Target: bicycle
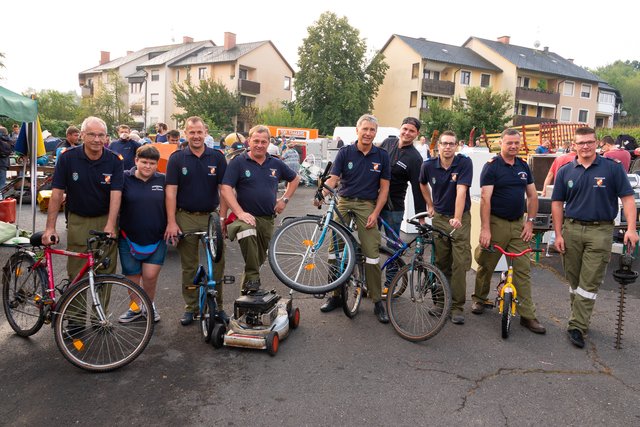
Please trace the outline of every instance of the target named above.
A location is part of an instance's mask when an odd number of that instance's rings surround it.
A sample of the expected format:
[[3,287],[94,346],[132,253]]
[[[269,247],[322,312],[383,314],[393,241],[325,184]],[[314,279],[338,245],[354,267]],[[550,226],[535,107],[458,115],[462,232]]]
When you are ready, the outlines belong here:
[[501,279],[496,289],[497,293],[494,306],[497,305],[501,316],[501,328],[502,338],[506,339],[509,335],[512,317],[515,317],[518,303],[516,286],[513,282],[513,259],[532,252],[542,252],[542,249],[536,249],[528,248],[519,253],[506,252],[501,246],[494,244],[491,249],[483,249],[492,252],[496,249],[507,258],[508,269],[506,273],[502,273]]
[[[56,345],[65,358],[75,366],[93,372],[106,372],[122,367],[136,359],[143,351],[151,338],[154,328],[152,303],[142,288],[122,276],[96,274],[96,270],[108,266],[111,260],[103,255],[115,240],[110,238],[108,233],[91,231],[87,240],[87,252],[75,252],[51,248],[42,244],[42,232],[32,234],[30,244],[20,245],[3,268],[3,306],[9,325],[19,336],[28,337],[38,332],[45,323],[52,323]],[[53,272],[52,255],[58,255],[86,259],[85,264],[73,280],[64,279],[59,286],[55,285]],[[117,318],[128,309],[147,313],[130,323],[120,323]]]
[[[399,255],[415,243],[415,247],[411,262],[401,267],[392,280],[387,295],[387,311],[391,323],[398,334],[404,339],[415,342],[429,339],[435,336],[444,326],[450,314],[451,306],[451,291],[447,280],[443,273],[435,265],[435,248],[434,233],[448,239],[453,237],[425,223],[421,225],[420,220],[428,216],[428,212],[422,212],[407,221],[417,227],[418,235],[403,249],[399,249],[395,256]],[[429,263],[424,261],[424,252],[426,246],[431,246],[431,258]]]
[[[183,233],[178,237],[182,239],[190,236],[198,236],[204,248],[206,259],[206,268],[202,264],[198,266],[193,282],[194,288],[198,288],[198,310],[197,316],[201,338],[205,343],[210,343],[216,348],[222,347],[224,335],[226,331],[227,318],[218,307],[216,298],[217,294],[213,263],[219,262],[222,256],[223,248],[223,241],[219,215],[213,212],[209,214],[207,231],[195,231]],[[222,283],[234,283],[234,276],[225,276]]]

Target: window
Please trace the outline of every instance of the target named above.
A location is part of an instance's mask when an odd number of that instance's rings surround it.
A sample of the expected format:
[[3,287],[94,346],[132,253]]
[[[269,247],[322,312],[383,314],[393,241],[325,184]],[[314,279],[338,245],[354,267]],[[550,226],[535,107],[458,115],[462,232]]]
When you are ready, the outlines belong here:
[[438,71],[434,71],[426,69],[424,69],[423,72],[423,78],[425,79],[440,80],[440,72]]
[[254,105],[255,100],[256,99],[252,97],[242,96],[241,95],[240,100],[241,106],[245,107]]
[[469,71],[461,71],[460,80],[460,84],[465,85],[469,85],[470,83],[471,76],[471,72]]
[[601,117],[600,118],[596,118],[596,127],[600,127],[601,128],[605,126],[605,119]]
[[150,96],[150,101],[151,105],[159,105],[159,94],[157,93],[152,93]]
[[180,71],[178,68],[176,71],[176,81],[179,82],[180,80]]
[[429,99],[426,97],[422,97],[421,102],[421,108],[424,109],[428,109],[428,105]]
[[412,91],[410,95],[410,107],[416,107],[417,105],[417,91]]
[[199,80],[206,80],[206,67],[199,67],[198,70],[198,76]]
[[156,69],[151,71],[151,81],[159,81],[159,70]]
[[592,88],[591,84],[582,84],[581,87],[581,98],[584,98],[589,99],[591,96],[591,88]]
[[134,94],[136,93],[140,93],[142,89],[142,83],[131,83],[130,86],[130,93]]
[[246,69],[241,68],[240,70],[239,68],[239,79],[241,79],[248,80],[248,70]]
[[598,98],[598,102],[606,104],[613,105],[615,104],[615,98],[614,94],[607,92],[600,92]]
[[418,78],[419,72],[419,63],[416,63],[412,64],[412,71],[411,78],[414,79]]
[[564,82],[563,89],[563,95],[566,96],[574,96],[574,83],[572,82],[566,81],[568,82]]
[[490,86],[490,77],[492,77],[488,74],[481,74],[481,87],[483,87],[485,88]]
[[520,104],[519,107],[519,114],[525,116],[527,115],[527,105],[525,104]]
[[518,76],[518,83],[517,81],[518,87],[526,88],[529,88],[530,86],[530,78],[528,77],[524,77],[520,76],[519,78]]
[[291,90],[291,77],[285,76],[284,81],[284,90]]
[[541,118],[543,117],[542,112],[543,114],[543,107],[539,106],[537,108],[536,116],[537,118]]
[[588,121],[588,110],[579,110],[578,122],[583,123],[587,123]]
[[562,107],[560,121],[565,122],[569,122],[571,121],[571,117],[572,109],[567,107]]

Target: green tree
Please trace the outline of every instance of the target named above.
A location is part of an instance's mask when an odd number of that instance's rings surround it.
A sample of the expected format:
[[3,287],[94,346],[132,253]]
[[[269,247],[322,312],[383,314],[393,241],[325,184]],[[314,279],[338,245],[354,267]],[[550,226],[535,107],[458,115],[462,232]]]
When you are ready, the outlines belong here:
[[96,116],[104,120],[107,125],[109,132],[113,132],[118,124],[126,124],[133,125],[134,121],[129,113],[129,109],[125,101],[128,89],[126,82],[122,79],[117,71],[113,70],[108,73],[107,82],[100,82],[96,85],[95,90],[96,95],[92,98],[86,98],[82,99],[76,120],[79,123],[88,116]]
[[188,78],[183,84],[172,84],[172,91],[175,97],[176,105],[186,111],[181,114],[176,114],[172,117],[178,120],[184,120],[189,117],[195,115],[200,117],[209,125],[210,129],[222,129],[228,131],[234,130],[234,126],[233,119],[240,114],[241,110],[240,100],[238,94],[231,93],[221,82],[217,82],[211,79],[201,80],[197,86],[194,86]]
[[513,107],[511,96],[508,92],[496,93],[492,92],[491,88],[470,87],[466,89],[466,103],[459,98],[454,99],[453,108],[455,116],[454,124],[454,128],[460,139],[467,139],[473,127],[477,128],[476,137],[485,129],[487,133],[501,132],[513,116],[509,113]]
[[280,105],[271,103],[264,108],[260,110],[257,117],[257,121],[268,125],[292,127],[305,128],[315,128],[315,124],[296,102],[291,102],[285,101]]
[[434,98],[429,100],[427,111],[421,113],[421,120],[425,125],[424,133],[427,137],[428,140],[435,130],[441,133],[446,130],[453,130],[454,128],[455,115],[453,111],[442,106],[441,102]]
[[79,107],[78,98],[75,92],[70,91],[65,93],[54,90],[42,90],[35,95],[38,102],[38,112],[41,118],[42,119],[68,121],[72,121],[77,118]]
[[600,67],[593,71],[596,75],[620,91],[623,99],[622,110],[628,114],[620,119],[620,124],[625,125],[632,125],[640,123],[640,61],[618,61],[603,67]]
[[339,18],[333,12],[324,12],[314,25],[308,28],[308,35],[298,49],[300,70],[297,74],[295,83],[296,101],[302,110],[311,117],[323,134],[331,133],[336,125],[354,125],[360,115],[371,111],[374,99],[384,78],[388,66],[384,61],[384,56],[378,53],[369,61],[366,57],[366,43],[360,36],[359,30],[349,25],[346,17]]

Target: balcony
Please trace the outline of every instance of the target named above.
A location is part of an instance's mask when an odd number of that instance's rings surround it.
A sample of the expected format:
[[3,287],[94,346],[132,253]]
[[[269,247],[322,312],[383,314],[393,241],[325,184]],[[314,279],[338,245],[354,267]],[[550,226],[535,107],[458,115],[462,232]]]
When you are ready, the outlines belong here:
[[260,94],[260,83],[248,80],[243,79],[239,79],[238,81],[239,85],[239,92],[245,94],[256,95]]
[[422,79],[422,92],[433,94],[443,95],[448,96],[453,96],[455,89],[455,83],[453,82],[440,80],[426,79]]
[[526,101],[544,104],[558,105],[560,96],[560,94],[558,93],[532,89],[520,87],[516,87],[515,101]]
[[532,116],[515,115],[513,118],[513,126],[526,125],[538,124],[543,123],[557,123],[557,120],[552,118],[538,117]]

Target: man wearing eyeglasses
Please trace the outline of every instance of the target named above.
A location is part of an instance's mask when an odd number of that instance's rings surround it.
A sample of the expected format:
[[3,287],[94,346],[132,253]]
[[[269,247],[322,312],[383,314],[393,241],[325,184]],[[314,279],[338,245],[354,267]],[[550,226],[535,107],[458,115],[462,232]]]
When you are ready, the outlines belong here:
[[451,286],[452,296],[451,321],[455,324],[464,324],[464,319],[463,309],[466,297],[466,272],[471,268],[471,256],[470,235],[471,225],[469,188],[472,184],[473,172],[472,161],[464,154],[456,155],[457,140],[455,132],[446,131],[441,134],[438,144],[439,155],[430,159],[423,163],[419,179],[421,191],[427,206],[427,211],[431,214],[433,226],[448,233],[453,233],[455,241],[447,240],[440,236],[436,236],[435,242],[436,248],[436,265],[446,276]]
[[573,161],[559,169],[552,194],[552,214],[556,238],[555,245],[558,251],[563,254],[563,264],[566,278],[570,286],[571,315],[568,322],[568,337],[572,344],[580,348],[585,347],[584,336],[588,329],[597,293],[604,276],[610,258],[614,225],[614,220],[618,213],[618,197],[621,201],[627,223],[627,229],[624,235],[624,243],[633,248],[638,242],[638,235],[636,231],[636,208],[633,191],[626,174],[617,161],[605,158],[596,154],[596,138],[594,129],[583,127],[575,130],[574,145],[577,155]]
[[[56,242],[59,238],[56,229],[56,223],[61,204],[66,193],[66,205],[69,211],[67,241],[67,250],[81,252],[86,251],[86,242],[90,230],[102,230],[109,233],[112,238],[117,237],[117,217],[120,207],[123,184],[123,163],[119,156],[109,150],[104,148],[103,144],[107,137],[107,126],[102,119],[95,117],[87,117],[82,124],[81,132],[82,145],[68,149],[60,155],[55,168],[52,186],[52,194],[48,207],[46,229],[42,238],[43,244],[51,244],[53,236]],[[68,256],[67,268],[71,281],[78,273],[86,260]],[[107,274],[115,273],[117,264],[117,245],[112,245],[106,255],[112,260],[109,266],[100,272]]]
[[[480,206],[481,228],[479,243],[475,255],[478,267],[471,311],[475,314],[482,314],[490,288],[491,277],[501,256],[497,251],[490,252],[482,249],[493,249],[493,245],[497,244],[508,251],[518,253],[526,250],[533,235],[533,222],[537,214],[538,200],[532,173],[527,163],[518,157],[521,140],[521,134],[516,129],[506,129],[501,136],[501,152],[487,162],[483,168],[480,179],[481,191],[481,202]],[[520,324],[535,333],[544,334],[547,330],[537,319],[531,293],[530,272],[531,268],[529,257],[516,257],[513,262],[514,280],[517,286],[519,304]],[[527,217],[523,225],[523,215],[526,209]]]

